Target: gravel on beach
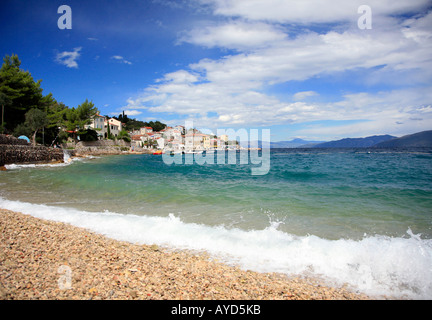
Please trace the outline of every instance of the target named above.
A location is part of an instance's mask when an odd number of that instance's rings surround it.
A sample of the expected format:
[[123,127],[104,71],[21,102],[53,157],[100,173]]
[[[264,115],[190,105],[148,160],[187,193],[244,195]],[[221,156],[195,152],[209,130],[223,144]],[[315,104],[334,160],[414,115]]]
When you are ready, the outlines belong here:
[[317,280],[297,277],[293,278],[274,273],[260,273],[248,271],[213,260],[205,254],[186,251],[171,250],[153,245],[140,245],[114,240],[92,232],[66,224],[44,220],[20,213],[0,209],[0,300],[65,300],[128,300],[132,299],[175,300],[268,300],[272,299],[295,300],[368,300],[370,297],[350,291],[346,288],[333,288],[324,285]]

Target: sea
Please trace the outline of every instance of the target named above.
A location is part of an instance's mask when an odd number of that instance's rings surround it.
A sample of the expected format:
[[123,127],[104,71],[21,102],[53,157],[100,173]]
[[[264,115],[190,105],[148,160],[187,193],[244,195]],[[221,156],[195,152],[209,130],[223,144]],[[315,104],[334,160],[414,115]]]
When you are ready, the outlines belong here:
[[[179,161],[169,161],[161,155],[144,154],[95,157],[72,159],[65,153],[65,163],[53,165],[7,165],[7,171],[0,172],[0,208],[22,212],[40,218],[68,223],[115,239],[141,244],[154,244],[171,249],[183,249],[206,253],[213,259],[248,270],[260,272],[275,272],[293,276],[315,277],[332,286],[345,286],[352,290],[378,298],[387,297],[398,299],[432,299],[432,149],[395,150],[373,149],[272,149],[260,151],[268,153],[268,169],[260,174],[251,174],[258,165],[246,151],[246,161],[241,161],[240,152],[219,151],[205,156],[216,161],[198,161],[198,155],[179,155]],[[187,156],[197,157],[196,161],[186,160]]]

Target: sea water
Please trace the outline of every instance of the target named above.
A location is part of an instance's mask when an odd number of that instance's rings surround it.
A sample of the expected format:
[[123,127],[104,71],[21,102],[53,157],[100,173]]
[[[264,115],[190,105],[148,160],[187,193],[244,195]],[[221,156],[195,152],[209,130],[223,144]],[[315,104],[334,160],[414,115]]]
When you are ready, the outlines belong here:
[[153,244],[174,248],[206,251],[214,257],[242,268],[263,272],[279,272],[289,275],[318,276],[332,285],[347,285],[354,290],[375,296],[385,295],[400,298],[432,299],[432,150],[412,150],[402,151],[388,150],[272,149],[269,173],[259,176],[251,175],[251,165],[238,163],[190,164],[166,164],[160,155],[133,155],[111,156],[72,162],[68,165],[52,166],[8,166],[8,170],[0,173],[0,207],[30,214],[37,217],[70,223],[118,239],[136,243]]

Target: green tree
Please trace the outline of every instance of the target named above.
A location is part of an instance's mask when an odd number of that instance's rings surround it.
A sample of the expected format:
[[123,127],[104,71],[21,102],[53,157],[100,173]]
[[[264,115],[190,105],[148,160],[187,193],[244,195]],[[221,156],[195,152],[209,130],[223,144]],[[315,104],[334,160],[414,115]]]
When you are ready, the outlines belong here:
[[127,142],[131,142],[131,138],[129,134],[126,130],[124,130],[124,129],[120,131],[117,137],[118,139],[122,139]]
[[[64,119],[63,126],[67,131],[73,131],[75,135],[87,134],[87,126],[92,123],[92,118],[99,112],[92,102],[89,102],[87,98],[83,103],[76,108],[69,108],[63,111],[60,110],[56,115],[57,119]],[[64,113],[62,116],[62,111]]]
[[32,141],[34,147],[36,144],[36,135],[38,131],[42,129],[47,125],[49,124],[49,121],[46,113],[45,112],[35,108],[34,108],[30,110],[25,114],[25,120],[24,124],[31,130],[32,134]]
[[78,127],[79,129],[83,129],[92,122],[92,118],[98,113],[98,110],[91,101],[89,102],[87,98],[82,104],[78,106],[75,110],[78,122]]
[[119,114],[119,116],[117,117],[112,117],[122,122],[124,125],[123,127],[128,131],[138,130],[142,127],[152,127],[153,131],[160,131],[164,129],[167,125],[158,121],[153,122],[153,121],[148,122],[144,122],[139,120],[133,119],[128,118],[127,115],[123,114]]
[[[29,72],[21,69],[21,62],[18,58],[18,56],[13,54],[12,56],[6,55],[3,60],[3,63],[0,69],[0,113],[1,111],[0,133],[29,134],[30,130],[34,137],[34,141],[41,128],[34,129],[30,129],[30,123],[26,116],[29,111],[33,110],[28,116],[32,121],[31,125],[35,125],[35,120],[41,120],[43,112],[46,117],[43,124],[45,141],[52,144],[58,138],[66,138],[66,134],[64,130],[84,135],[89,134],[86,130],[97,110],[92,102],[87,100],[77,107],[70,109],[62,103],[57,102],[53,97],[51,93],[44,96],[40,85],[42,80],[35,81]],[[38,113],[32,109],[42,111]],[[90,133],[90,140],[94,134]]]
[[96,131],[92,129],[85,129],[87,130],[80,131],[79,138],[80,136],[80,141],[97,141],[98,139],[98,135]]
[[25,114],[31,109],[37,108],[43,110],[45,104],[50,102],[50,97],[43,100],[42,89],[40,86],[41,80],[35,82],[31,74],[27,71],[20,69],[21,61],[19,60],[17,55],[6,55],[2,66],[0,70],[0,100],[2,112],[2,130],[6,132],[12,132],[17,125],[25,121]]
[[4,109],[6,102],[7,104],[8,99],[7,95],[4,92],[0,91],[0,100],[1,116],[0,129],[0,133],[4,133],[5,128],[4,115]]
[[150,121],[148,124],[148,126],[152,127],[153,131],[159,131],[163,130],[166,126],[166,124],[164,124],[159,121],[154,121],[156,122]]
[[23,135],[29,137],[31,137],[32,133],[32,130],[24,123],[22,123],[18,125],[14,128],[13,135],[17,137]]
[[47,114],[49,122],[46,128],[45,133],[47,142],[51,141],[50,145],[53,145],[56,141],[61,142],[67,139],[67,133],[63,131],[66,127],[66,114],[68,107],[64,103],[55,101],[55,103],[50,104],[47,110]]
[[116,139],[115,138],[113,134],[112,134],[110,129],[110,125],[108,122],[107,127],[107,137],[105,138],[112,140]]

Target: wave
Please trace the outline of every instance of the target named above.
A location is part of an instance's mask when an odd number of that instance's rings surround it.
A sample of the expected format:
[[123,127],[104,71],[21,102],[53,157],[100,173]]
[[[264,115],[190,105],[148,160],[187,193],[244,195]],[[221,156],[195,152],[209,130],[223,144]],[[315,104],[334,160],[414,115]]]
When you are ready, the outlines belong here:
[[13,170],[29,168],[50,167],[62,167],[67,166],[75,162],[83,161],[87,159],[95,159],[100,158],[95,156],[77,157],[71,157],[67,154],[65,153],[64,161],[63,162],[55,163],[48,163],[26,164],[6,164],[4,167],[8,170]]
[[205,251],[214,257],[227,263],[258,272],[278,272],[290,275],[302,275],[317,276],[327,281],[329,285],[347,285],[353,289],[375,297],[386,295],[394,298],[417,299],[432,299],[432,240],[424,239],[408,230],[405,237],[389,237],[381,235],[367,236],[360,240],[341,239],[337,240],[324,239],[313,235],[297,236],[278,230],[278,223],[272,223],[265,229],[248,231],[222,226],[213,227],[194,223],[184,223],[172,213],[165,217],[143,216],[106,212],[88,212],[75,209],[28,203],[0,198],[0,208],[24,213],[39,218],[61,222],[84,228],[117,240],[141,244],[155,244],[171,248]]
[[9,164],[5,165],[5,168],[8,170],[14,170],[26,168],[48,167],[60,167],[69,165],[69,163],[55,163],[53,164]]

